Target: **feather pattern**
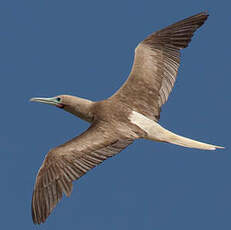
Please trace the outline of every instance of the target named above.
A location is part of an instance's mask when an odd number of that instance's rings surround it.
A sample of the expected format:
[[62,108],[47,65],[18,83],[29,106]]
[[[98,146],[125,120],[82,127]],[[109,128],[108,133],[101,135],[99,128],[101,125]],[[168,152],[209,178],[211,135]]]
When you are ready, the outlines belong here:
[[[89,122],[93,122],[90,128],[79,136],[49,151],[40,169],[37,176],[32,198],[32,216],[34,223],[40,224],[45,221],[65,193],[66,196],[70,196],[72,191],[72,182],[78,179],[90,170],[108,158],[113,156],[118,153],[132,143],[134,139],[141,138],[147,138],[147,134],[150,136],[142,127],[142,125],[148,124],[146,130],[150,131],[151,126],[159,127],[155,121],[158,121],[160,114],[161,106],[166,102],[175,82],[180,62],[180,50],[188,46],[194,33],[204,22],[209,17],[207,13],[203,12],[169,26],[150,35],[136,47],[134,62],[130,75],[127,80],[119,90],[109,99],[99,102],[92,102],[88,100],[68,95],[61,95],[63,105],[65,110]],[[50,104],[54,98],[34,98],[31,100]],[[172,139],[168,142],[183,145],[182,142],[176,142],[175,135],[169,135]],[[131,114],[136,114],[132,123],[128,122]],[[195,147],[195,140],[192,146],[186,138],[180,139],[188,142],[187,147],[191,146]],[[164,130],[154,128],[151,132],[155,138],[156,130]],[[137,125],[141,116],[141,129]],[[161,134],[157,131],[157,136]],[[147,120],[152,122],[145,123]]]
[[106,129],[102,123],[100,125],[94,124],[85,132],[78,137],[60,146],[51,150],[47,155],[38,173],[32,198],[32,215],[34,223],[40,224],[40,223],[44,222],[56,205],[61,199],[64,192],[66,196],[70,196],[72,189],[72,182],[78,179],[87,172],[108,158],[113,156],[118,153],[132,143],[133,139],[124,138]]
[[[160,115],[161,106],[166,102],[175,82],[180,62],[180,50],[188,46],[195,31],[204,23],[208,16],[207,12],[203,12],[180,21],[154,33],[149,36],[137,46],[135,53],[134,63],[128,79],[123,85],[112,97],[116,97],[124,103],[129,105],[134,110],[145,115],[151,119],[158,120]],[[139,97],[135,96],[139,94]]]

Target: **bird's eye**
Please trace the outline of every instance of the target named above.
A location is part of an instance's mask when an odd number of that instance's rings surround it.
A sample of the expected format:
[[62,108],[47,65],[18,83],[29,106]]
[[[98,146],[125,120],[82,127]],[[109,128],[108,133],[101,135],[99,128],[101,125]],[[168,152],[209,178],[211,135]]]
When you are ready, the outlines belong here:
[[62,100],[60,99],[62,98],[58,97],[55,99],[59,102]]

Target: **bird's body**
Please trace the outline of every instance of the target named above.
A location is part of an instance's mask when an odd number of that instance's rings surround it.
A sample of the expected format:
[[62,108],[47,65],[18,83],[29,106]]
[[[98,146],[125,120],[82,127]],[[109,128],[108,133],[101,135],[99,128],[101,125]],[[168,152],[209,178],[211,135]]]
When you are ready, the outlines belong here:
[[79,136],[51,150],[47,155],[38,173],[33,194],[32,203],[32,214],[34,223],[39,223],[44,222],[58,202],[62,197],[63,192],[68,196],[71,194],[73,181],[79,178],[89,170],[108,158],[116,154],[125,148],[135,140],[141,138],[171,143],[187,147],[210,150],[214,150],[221,147],[200,142],[180,136],[169,131],[158,124],[160,114],[161,106],[166,102],[175,82],[180,61],[180,49],[187,47],[196,29],[200,27],[208,17],[208,14],[203,12],[174,24],[154,33],[148,37],[137,46],[135,56],[134,63],[129,77],[123,85],[116,93],[106,100],[95,102],[82,98],[66,95],[62,95],[51,98],[33,98],[30,100],[54,105],[92,124],[86,131]]

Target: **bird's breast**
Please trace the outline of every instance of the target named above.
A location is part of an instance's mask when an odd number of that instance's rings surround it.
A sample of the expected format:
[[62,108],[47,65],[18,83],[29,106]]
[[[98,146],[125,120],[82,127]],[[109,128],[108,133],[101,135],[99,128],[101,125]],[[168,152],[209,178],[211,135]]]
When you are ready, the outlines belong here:
[[132,123],[130,119],[129,119],[132,113],[133,112],[131,108],[122,103],[107,99],[109,100],[102,101],[97,103],[94,109],[94,116],[95,120],[98,120],[108,122],[111,124],[113,129],[117,129],[118,130],[122,133],[129,137],[136,138],[141,138],[145,136],[146,135],[144,131],[139,127],[133,123]]

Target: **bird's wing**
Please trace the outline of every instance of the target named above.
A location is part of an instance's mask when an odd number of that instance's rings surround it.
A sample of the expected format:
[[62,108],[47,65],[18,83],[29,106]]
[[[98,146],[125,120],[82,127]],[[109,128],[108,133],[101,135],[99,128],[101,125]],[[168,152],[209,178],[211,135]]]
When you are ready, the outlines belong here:
[[63,191],[68,197],[72,191],[72,181],[78,179],[88,171],[108,158],[118,153],[134,141],[130,139],[125,138],[111,130],[111,126],[105,122],[98,123],[94,124],[87,130],[84,133],[68,142],[53,149],[48,153],[39,171],[37,176],[32,199],[32,215],[34,223],[40,224],[40,223],[45,221],[53,209],[62,197]]
[[111,97],[117,97],[117,99],[130,106],[134,110],[143,114],[151,119],[158,120],[161,106],[166,102],[175,82],[180,61],[180,50],[188,46],[189,42],[190,42],[194,32],[204,23],[208,16],[207,12],[203,12],[180,21],[154,33],[149,36],[136,47],[133,66],[128,79],[116,93]]

